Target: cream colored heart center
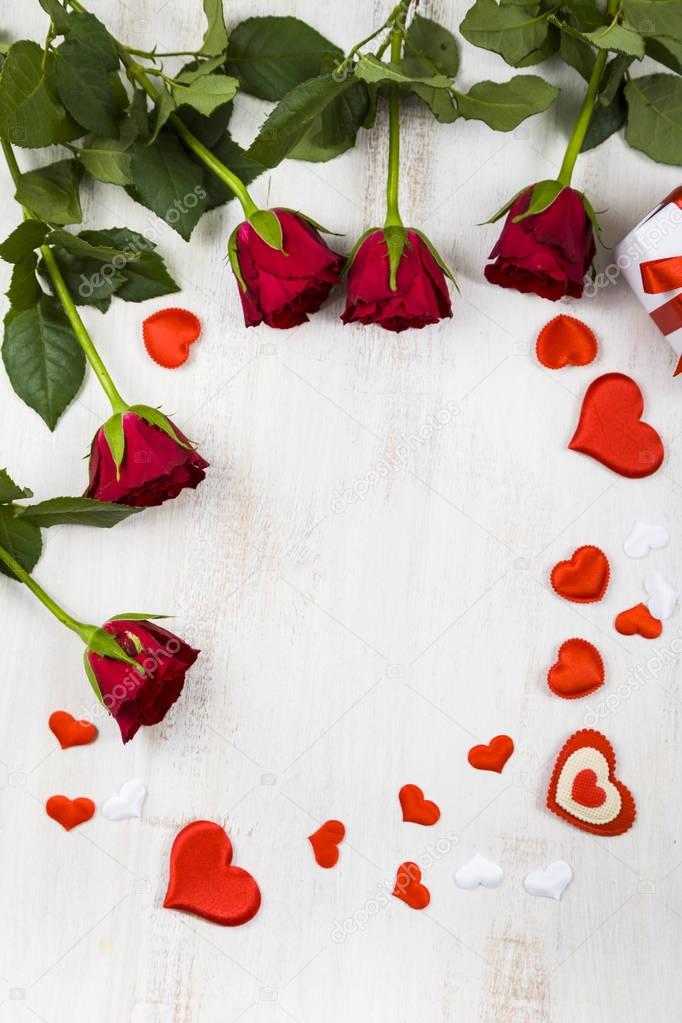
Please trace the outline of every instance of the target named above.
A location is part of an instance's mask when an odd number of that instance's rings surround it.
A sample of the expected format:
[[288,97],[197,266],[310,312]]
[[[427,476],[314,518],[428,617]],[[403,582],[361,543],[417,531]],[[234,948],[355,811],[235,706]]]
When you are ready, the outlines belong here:
[[[609,779],[609,765],[604,755],[598,750],[592,747],[582,747],[569,755],[561,771],[556,790],[556,802],[566,811],[576,818],[589,824],[600,825],[608,824],[616,818],[620,812],[622,802],[620,792]],[[597,785],[604,790],[606,797],[601,805],[594,807],[586,806],[573,799],[573,784],[578,773],[585,770],[594,771]]]

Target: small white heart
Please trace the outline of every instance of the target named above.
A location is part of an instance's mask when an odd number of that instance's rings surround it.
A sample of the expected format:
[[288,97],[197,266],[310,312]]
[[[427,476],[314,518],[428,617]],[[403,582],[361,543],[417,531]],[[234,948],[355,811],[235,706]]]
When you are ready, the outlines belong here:
[[544,869],[537,870],[528,874],[524,880],[524,886],[529,895],[551,898],[559,901],[564,891],[572,879],[573,875],[572,869],[567,862],[560,860],[550,864]]
[[663,525],[659,524],[643,523],[636,520],[623,544],[624,551],[628,557],[637,559],[645,557],[651,550],[663,548],[669,543],[670,537],[669,530]]
[[102,808],[102,814],[111,821],[119,821],[140,816],[142,807],[146,794],[146,787],[140,779],[133,779],[124,783],[118,794],[111,796],[104,804]]
[[502,884],[504,877],[503,870],[494,862],[477,853],[473,857],[459,868],[454,875],[455,884],[459,887],[466,890],[472,890],[479,886],[490,888],[495,888]]
[[648,574],[644,580],[644,589],[648,595],[647,606],[652,616],[661,620],[666,620],[671,617],[675,610],[679,597],[679,593],[668,579],[659,572],[655,571]]

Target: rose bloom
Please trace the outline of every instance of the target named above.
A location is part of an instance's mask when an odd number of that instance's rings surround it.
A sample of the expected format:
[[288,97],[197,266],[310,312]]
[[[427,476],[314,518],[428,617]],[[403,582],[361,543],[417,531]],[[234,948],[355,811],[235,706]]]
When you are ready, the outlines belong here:
[[88,650],[86,654],[87,662],[101,694],[104,705],[118,723],[124,744],[130,741],[142,725],[151,726],[160,722],[182,691],[186,673],[200,653],[172,633],[147,620],[110,620],[102,627],[114,637],[125,653],[145,669],[143,675],[129,663]]
[[307,221],[296,213],[281,209],[273,209],[282,229],[282,250],[273,248],[260,237],[247,220],[236,229],[236,253],[246,290],[238,284],[246,326],[256,326],[263,322],[274,328],[285,329],[307,322],[308,314],[318,311],[333,287],[339,283],[344,258],[330,249],[318,231]]
[[420,235],[412,229],[406,229],[407,243],[401,253],[395,281],[395,290],[391,290],[389,254],[382,229],[376,229],[362,242],[349,269],[347,302],[342,317],[344,323],[355,322],[366,324],[374,323],[390,331],[399,332],[409,328],[421,328],[452,315],[449,291],[443,270]]
[[138,507],[155,506],[174,498],[185,488],[195,488],[204,478],[208,464],[192,447],[177,427],[172,427],[182,443],[178,443],[161,428],[151,424],[132,410],[122,413],[123,430],[125,441],[123,459],[118,471],[103,428],[98,431],[92,443],[89,470],[90,481],[85,496],[103,501],[127,504]]
[[592,223],[585,209],[581,195],[569,187],[563,189],[549,207],[516,223],[513,219],[527,210],[533,190],[532,186],[515,199],[510,209],[499,239],[489,257],[496,261],[485,268],[485,277],[492,283],[526,293],[531,292],[554,301],[566,295],[578,298],[582,296],[584,279],[592,263],[596,251]]

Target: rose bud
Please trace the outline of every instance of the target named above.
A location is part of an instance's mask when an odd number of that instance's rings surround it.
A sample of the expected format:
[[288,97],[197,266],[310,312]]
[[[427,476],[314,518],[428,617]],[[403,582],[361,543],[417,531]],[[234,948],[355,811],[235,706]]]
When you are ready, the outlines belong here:
[[[85,668],[96,695],[119,725],[123,742],[130,742],[140,727],[158,724],[181,693],[187,672],[200,653],[172,633],[146,619],[121,617],[108,620],[94,635],[85,654]],[[110,648],[113,641],[117,646]]]
[[[485,268],[485,277],[492,283],[525,293],[530,292],[554,301],[566,295],[578,298],[582,296],[585,277],[591,266],[596,251],[593,228],[595,213],[583,195],[570,187],[561,187],[557,182],[542,182],[521,192],[502,213],[509,210],[503,230],[489,258],[496,261]],[[538,212],[527,212],[536,207]]]
[[90,481],[85,496],[99,500],[141,507],[155,506],[174,498],[185,488],[195,488],[204,478],[208,463],[201,457],[181,431],[160,411],[144,406],[134,406],[111,417],[98,431],[92,443],[89,470]]
[[391,226],[369,230],[361,239],[348,261],[348,291],[346,304],[342,317],[344,323],[356,321],[365,324],[374,323],[390,331],[399,332],[409,328],[421,328],[453,315],[445,276],[452,277],[436,250],[426,237],[415,229]]
[[327,245],[319,232],[322,228],[303,214],[285,209],[257,210],[234,230],[228,248],[231,265],[237,279],[246,327],[256,326],[263,322],[272,328],[285,329],[307,322],[308,314],[318,311],[333,287],[339,283],[344,259]]

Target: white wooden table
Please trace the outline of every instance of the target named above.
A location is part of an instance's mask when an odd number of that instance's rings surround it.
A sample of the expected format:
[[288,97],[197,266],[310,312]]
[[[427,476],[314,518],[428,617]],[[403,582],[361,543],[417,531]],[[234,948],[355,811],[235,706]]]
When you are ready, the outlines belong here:
[[[124,394],[171,411],[212,464],[200,490],[106,532],[66,527],[50,530],[36,576],[78,614],[96,621],[131,608],[175,614],[174,628],[204,651],[180,700],[164,723],[122,748],[115,723],[104,720],[96,745],[60,752],[46,724],[53,709],[95,714],[77,643],[18,586],[0,579],[2,635],[0,1020],[123,1023],[340,1023],[346,1021],[501,1023],[637,1023],[678,1018],[682,929],[680,685],[677,657],[682,618],[672,618],[657,643],[617,635],[614,614],[640,600],[643,574],[655,566],[681,581],[682,393],[671,352],[622,281],[581,303],[551,304],[486,285],[481,269],[500,228],[475,226],[523,185],[556,173],[580,88],[576,74],[551,66],[542,70],[566,86],[554,109],[505,135],[472,121],[439,127],[416,104],[405,118],[402,202],[405,219],[425,230],[457,270],[462,296],[453,295],[454,317],[435,328],[398,335],[340,324],[340,295],[306,326],[286,333],[245,329],[224,249],[238,213],[235,205],[204,218],[189,245],[114,187],[86,191],[86,225],[153,229],[183,290],[177,301],[201,315],[205,333],[182,370],[166,372],[149,361],[141,342],[140,321],[164,301],[86,312],[86,319]],[[235,846],[235,862],[252,871],[262,887],[263,909],[247,927],[227,929],[162,908],[170,846],[178,829],[196,817],[224,823]],[[325,166],[288,162],[253,185],[258,202],[298,207],[347,235],[346,246],[382,216],[386,135],[383,120],[352,152]],[[627,836],[601,840],[573,829],[543,808],[553,757],[572,730],[598,725],[615,744],[621,777],[637,795],[638,820]],[[92,377],[52,435],[1,377],[2,464],[40,497],[83,491],[87,443],[108,409]],[[586,384],[609,369],[633,374],[645,392],[648,417],[667,443],[665,465],[649,480],[630,481],[567,449]],[[681,179],[679,170],[655,165],[614,138],[579,162],[575,183],[590,195],[612,244]],[[177,49],[201,37],[199,0],[99,0],[91,7],[133,45]],[[318,4],[312,0],[236,0],[225,7],[230,24],[252,13],[296,13],[347,48],[386,15],[387,3]],[[595,697],[569,703],[550,696],[543,678],[559,643],[576,634],[597,643],[607,663],[607,685]],[[599,335],[599,361],[584,369],[545,372],[531,354],[537,329],[560,310],[580,314]],[[582,543],[599,543],[611,558],[612,583],[602,604],[583,607],[562,602],[547,588],[548,569]],[[142,820],[113,824],[100,815],[68,835],[44,814],[50,794],[90,795],[98,805],[135,775],[149,786]],[[642,562],[627,560],[620,546],[635,517],[668,523],[673,543]],[[562,857],[576,874],[561,903],[528,897],[521,884],[526,873]],[[464,892],[453,886],[453,871],[477,850],[502,864],[507,878],[499,890]],[[420,914],[387,895],[402,860],[422,860],[432,905]],[[440,824],[428,830],[402,823],[396,793],[405,782],[418,783],[443,809]],[[344,820],[348,832],[336,870],[316,867],[306,837],[330,816]],[[466,750],[502,731],[514,737],[517,750],[501,776],[471,770]],[[464,43],[461,82],[510,77],[502,60]],[[46,22],[36,3],[6,10],[7,37],[42,36]],[[246,144],[263,116],[263,105],[246,96],[237,103],[236,134]],[[456,29],[467,5],[434,0],[422,9]],[[18,210],[7,197],[1,211],[3,235],[18,222]],[[20,152],[24,169],[46,155]],[[441,412],[446,424],[418,432]]]

